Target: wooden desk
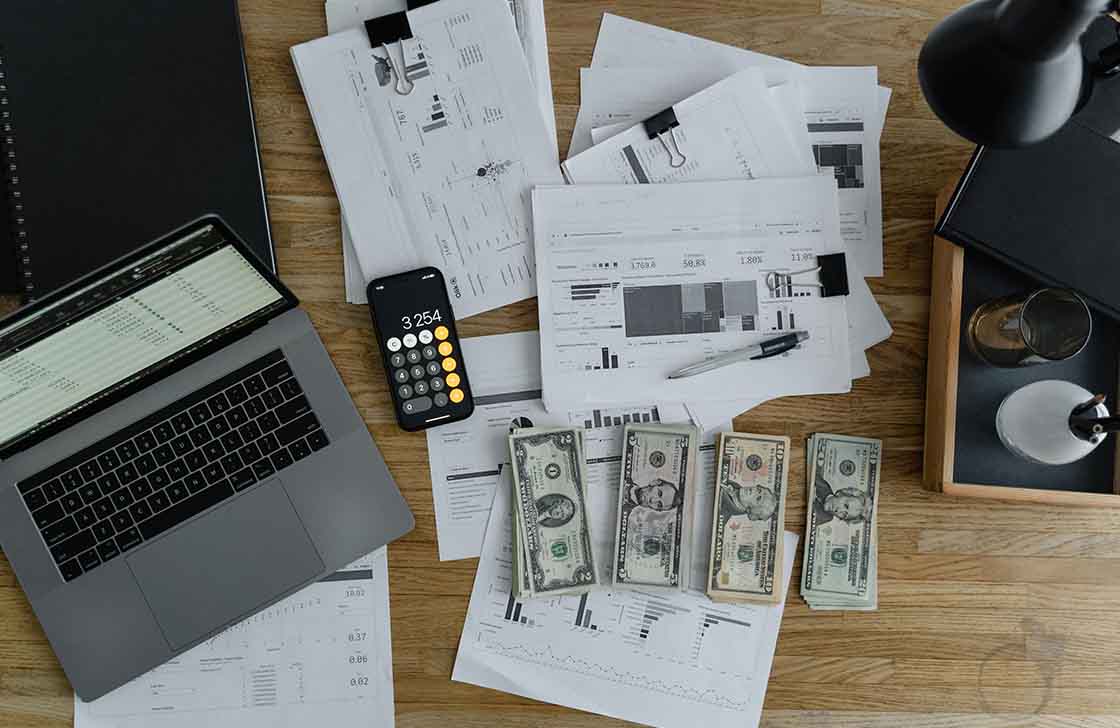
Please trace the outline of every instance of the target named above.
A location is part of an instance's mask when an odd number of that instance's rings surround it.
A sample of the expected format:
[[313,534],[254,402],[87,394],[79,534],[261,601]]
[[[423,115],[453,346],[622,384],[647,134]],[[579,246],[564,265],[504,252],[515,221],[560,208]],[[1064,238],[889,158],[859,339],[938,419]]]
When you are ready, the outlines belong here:
[[[566,148],[578,104],[578,67],[588,64],[603,9],[811,64],[878,64],[882,82],[895,89],[882,144],[887,275],[870,284],[896,331],[892,339],[869,353],[874,376],[856,384],[851,395],[778,399],[736,419],[736,429],[789,434],[794,444],[792,483],[803,483],[803,439],[812,431],[836,431],[883,438],[886,453],[880,521],[880,610],[875,613],[811,613],[791,590],[762,720],[764,726],[995,728],[1014,726],[1120,725],[1120,694],[1116,690],[1120,645],[1115,612],[1120,596],[1120,512],[981,503],[925,492],[921,485],[931,221],[936,192],[962,170],[971,148],[942,127],[921,99],[915,72],[917,49],[937,19],[961,4],[951,0],[633,0],[610,3],[546,0],[560,147]],[[394,424],[365,308],[344,304],[338,205],[288,54],[289,46],[325,33],[322,0],[242,0],[243,20],[281,274],[304,302],[417,517],[417,530],[389,550],[398,726],[405,728],[456,726],[607,726],[621,723],[449,681],[477,561],[438,562],[424,435],[402,433]],[[6,562],[0,557],[0,726],[70,726],[72,693]],[[536,328],[536,303],[527,302],[463,321],[462,334],[470,336]],[[787,527],[800,532],[804,528],[805,495],[795,487],[787,509]]]

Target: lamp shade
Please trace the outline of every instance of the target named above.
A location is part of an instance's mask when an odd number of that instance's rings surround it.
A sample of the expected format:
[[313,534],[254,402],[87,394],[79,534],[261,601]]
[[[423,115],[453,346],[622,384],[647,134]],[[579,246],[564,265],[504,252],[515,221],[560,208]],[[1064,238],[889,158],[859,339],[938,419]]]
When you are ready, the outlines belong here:
[[949,128],[977,144],[999,147],[1023,146],[1039,142],[1058,131],[1074,112],[1081,96],[1086,70],[1078,39],[1087,26],[1109,7],[1109,0],[977,0],[944,19],[929,35],[919,55],[918,77],[928,104]]

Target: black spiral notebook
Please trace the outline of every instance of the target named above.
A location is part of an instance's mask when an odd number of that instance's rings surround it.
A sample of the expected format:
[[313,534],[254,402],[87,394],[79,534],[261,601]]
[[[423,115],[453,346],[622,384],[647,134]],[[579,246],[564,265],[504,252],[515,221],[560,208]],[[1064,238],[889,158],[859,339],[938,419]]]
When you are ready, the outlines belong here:
[[4,164],[0,178],[5,201],[0,238],[0,291],[18,289],[27,299],[42,295],[207,212],[219,213],[273,270],[274,256],[236,0],[4,0],[0,5],[0,140]]

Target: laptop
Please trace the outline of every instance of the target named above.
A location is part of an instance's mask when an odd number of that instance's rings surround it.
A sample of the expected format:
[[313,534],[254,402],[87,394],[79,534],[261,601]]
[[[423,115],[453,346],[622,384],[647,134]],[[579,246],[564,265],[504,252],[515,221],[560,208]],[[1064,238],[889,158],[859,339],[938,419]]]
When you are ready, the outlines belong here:
[[0,543],[76,692],[84,700],[93,700],[262,609],[412,530],[415,522],[317,334],[295,297],[218,217],[206,217],[141,248],[0,321]]

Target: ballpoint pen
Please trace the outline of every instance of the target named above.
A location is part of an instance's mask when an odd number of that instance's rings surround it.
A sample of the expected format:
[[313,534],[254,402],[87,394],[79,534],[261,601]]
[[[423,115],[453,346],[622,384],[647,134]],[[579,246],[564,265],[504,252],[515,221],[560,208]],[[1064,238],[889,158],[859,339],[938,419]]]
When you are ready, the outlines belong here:
[[796,331],[746,347],[746,348],[730,352],[696,364],[685,367],[670,374],[668,379],[678,379],[692,376],[726,366],[739,361],[763,359],[781,354],[794,348],[810,338],[808,332],[802,331]]

